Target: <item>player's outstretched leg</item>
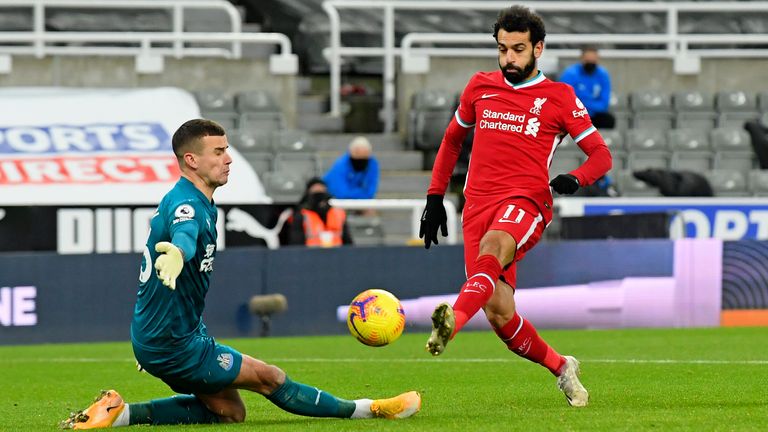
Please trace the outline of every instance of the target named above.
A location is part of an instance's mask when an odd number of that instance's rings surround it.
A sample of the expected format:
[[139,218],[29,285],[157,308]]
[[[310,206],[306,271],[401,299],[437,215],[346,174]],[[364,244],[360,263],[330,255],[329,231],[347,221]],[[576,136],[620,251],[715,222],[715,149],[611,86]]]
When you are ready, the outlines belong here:
[[59,424],[62,429],[75,429],[80,430],[110,427],[124,410],[125,404],[121,396],[114,390],[105,390],[100,393],[95,400],[93,404],[84,410],[73,413]]
[[421,397],[419,393],[415,391],[410,391],[391,398],[374,400],[371,404],[370,409],[374,417],[393,419],[407,418],[419,412],[421,407]]
[[453,333],[455,326],[455,317],[453,309],[451,305],[447,303],[440,303],[435,309],[432,315],[432,331],[425,348],[434,356],[440,355],[444,350]]
[[581,383],[579,379],[580,369],[578,360],[571,356],[564,356],[566,360],[560,371],[560,374],[557,379],[557,383],[558,387],[565,395],[569,405],[576,407],[583,407],[587,405],[589,397],[587,391]]

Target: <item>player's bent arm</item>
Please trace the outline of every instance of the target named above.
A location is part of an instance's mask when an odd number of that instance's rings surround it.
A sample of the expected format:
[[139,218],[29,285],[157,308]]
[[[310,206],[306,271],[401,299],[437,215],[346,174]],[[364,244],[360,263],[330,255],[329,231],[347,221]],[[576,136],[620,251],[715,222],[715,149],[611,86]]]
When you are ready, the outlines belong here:
[[586,161],[578,168],[569,173],[577,177],[580,186],[590,185],[609,171],[612,166],[612,157],[610,152],[599,132],[595,131],[579,141],[578,145],[587,156]]
[[447,127],[444,135],[433,167],[433,171],[430,185],[428,191],[428,195],[444,195],[461,151],[463,141],[469,130],[458,123],[455,115]]

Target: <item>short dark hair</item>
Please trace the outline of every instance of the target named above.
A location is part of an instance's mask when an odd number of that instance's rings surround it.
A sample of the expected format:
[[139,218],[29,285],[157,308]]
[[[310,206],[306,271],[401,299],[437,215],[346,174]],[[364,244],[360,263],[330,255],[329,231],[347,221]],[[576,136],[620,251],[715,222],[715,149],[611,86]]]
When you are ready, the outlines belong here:
[[581,53],[582,55],[588,52],[591,52],[598,53],[598,49],[597,46],[593,45],[586,45],[581,48]]
[[530,32],[530,38],[531,42],[534,46],[540,41],[544,41],[546,33],[544,24],[540,16],[523,6],[516,5],[501,10],[498,15],[497,20],[493,27],[494,31],[493,36],[498,42],[498,33],[500,29],[510,32]]
[[199,140],[207,136],[225,136],[225,130],[221,125],[214,121],[206,119],[194,119],[186,122],[179,127],[172,137],[172,146],[174,153],[180,161],[186,152],[190,150],[190,147],[198,143]]

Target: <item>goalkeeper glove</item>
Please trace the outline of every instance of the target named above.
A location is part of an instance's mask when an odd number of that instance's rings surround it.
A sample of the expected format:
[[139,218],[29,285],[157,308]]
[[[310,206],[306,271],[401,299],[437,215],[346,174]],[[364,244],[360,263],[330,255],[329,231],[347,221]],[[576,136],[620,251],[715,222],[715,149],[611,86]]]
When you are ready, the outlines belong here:
[[176,287],[176,279],[181,272],[184,262],[182,251],[176,246],[169,242],[160,242],[155,245],[155,251],[161,253],[156,260],[155,267],[157,271],[157,275],[164,285],[168,287],[174,291]]
[[442,195],[427,195],[427,201],[421,219],[419,237],[424,238],[425,248],[430,249],[430,243],[438,244],[437,233],[440,227],[443,237],[447,237],[447,218]]
[[578,179],[574,175],[570,174],[561,174],[556,177],[550,181],[550,185],[557,193],[562,194],[567,194],[569,195],[574,193],[578,190],[579,186]]

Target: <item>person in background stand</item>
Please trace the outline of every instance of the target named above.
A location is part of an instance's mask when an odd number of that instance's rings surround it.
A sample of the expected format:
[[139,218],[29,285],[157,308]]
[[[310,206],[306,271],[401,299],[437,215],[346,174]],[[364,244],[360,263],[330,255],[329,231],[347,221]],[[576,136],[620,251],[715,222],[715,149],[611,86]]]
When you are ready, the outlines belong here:
[[584,47],[582,51],[580,63],[574,64],[566,68],[560,76],[560,81],[569,84],[574,88],[576,95],[581,101],[588,112],[594,126],[599,129],[612,129],[615,125],[615,118],[609,111],[611,91],[611,79],[608,70],[599,64],[599,53],[595,47]]
[[348,152],[338,158],[328,172],[324,175],[323,180],[327,186],[329,193],[334,197],[340,199],[371,199],[375,197],[377,191],[379,179],[379,163],[372,154],[372,147],[368,139],[362,136],[357,136],[350,143]]
[[307,183],[304,195],[301,199],[291,219],[289,219],[288,244],[293,245],[305,245],[309,247],[335,247],[343,245],[352,245],[353,241],[346,223],[346,210],[331,206],[329,202],[331,196],[325,183],[320,178],[312,178]]

